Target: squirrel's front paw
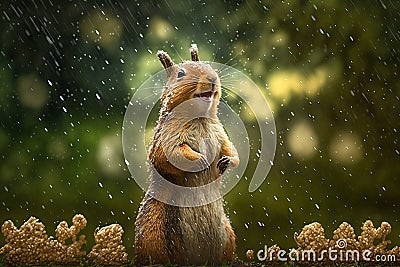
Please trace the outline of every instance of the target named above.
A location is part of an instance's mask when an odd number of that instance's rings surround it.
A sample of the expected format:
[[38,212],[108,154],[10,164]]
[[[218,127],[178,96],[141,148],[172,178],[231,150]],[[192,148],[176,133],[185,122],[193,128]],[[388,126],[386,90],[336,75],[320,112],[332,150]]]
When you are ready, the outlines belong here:
[[226,156],[222,156],[219,160],[217,164],[217,168],[219,169],[220,174],[223,174],[228,167],[230,163],[230,158]]

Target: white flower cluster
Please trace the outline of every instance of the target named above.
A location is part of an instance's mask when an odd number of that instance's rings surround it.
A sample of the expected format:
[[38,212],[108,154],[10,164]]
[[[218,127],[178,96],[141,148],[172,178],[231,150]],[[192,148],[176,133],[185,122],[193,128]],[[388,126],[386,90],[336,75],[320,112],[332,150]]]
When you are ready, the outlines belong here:
[[101,265],[121,265],[127,263],[128,256],[122,243],[123,228],[117,224],[113,224],[96,230],[95,235],[95,244],[86,259],[86,251],[82,250],[82,246],[87,243],[83,234],[78,237],[79,232],[86,227],[87,221],[83,215],[77,213],[72,220],[73,225],[69,227],[66,221],[60,222],[55,231],[56,238],[47,235],[44,224],[40,222],[37,218],[31,217],[18,229],[11,220],[5,221],[0,229],[5,238],[6,244],[0,248],[0,253],[4,264],[12,266],[19,265],[78,265],[88,260],[88,259]]
[[[292,256],[301,255],[302,261],[317,260],[337,260],[339,261],[346,260],[348,255],[347,252],[350,251],[356,255],[363,255],[367,250],[369,259],[377,258],[378,255],[382,259],[391,257],[392,260],[396,261],[400,260],[400,247],[396,246],[391,249],[387,248],[391,241],[386,239],[391,230],[391,225],[387,222],[382,222],[379,228],[375,228],[371,220],[366,220],[361,228],[362,232],[357,238],[353,228],[348,222],[343,222],[333,233],[333,238],[329,239],[325,237],[324,229],[320,223],[316,222],[304,226],[300,234],[295,233],[294,239],[299,247],[287,250],[289,253],[283,250],[276,244],[270,247],[265,246],[265,250],[260,252],[264,261],[277,261],[282,260],[283,255],[287,260]],[[246,255],[248,260],[253,261],[255,257],[253,250],[247,250]],[[329,252],[335,252],[334,258]],[[307,257],[303,259],[304,254]],[[309,258],[316,255],[316,257]]]
[[122,242],[122,236],[124,232],[122,228],[119,224],[113,224],[99,229],[98,227],[94,234],[96,243],[93,247],[91,251],[88,255],[88,258],[91,259],[99,265],[122,265],[128,263],[128,256]]

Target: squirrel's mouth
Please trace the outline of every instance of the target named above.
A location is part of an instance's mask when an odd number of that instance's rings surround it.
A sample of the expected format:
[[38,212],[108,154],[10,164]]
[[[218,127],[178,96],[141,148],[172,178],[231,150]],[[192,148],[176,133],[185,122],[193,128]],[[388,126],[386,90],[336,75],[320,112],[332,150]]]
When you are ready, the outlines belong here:
[[198,97],[203,100],[209,102],[211,102],[214,94],[214,92],[210,91],[207,92],[196,94],[193,96]]

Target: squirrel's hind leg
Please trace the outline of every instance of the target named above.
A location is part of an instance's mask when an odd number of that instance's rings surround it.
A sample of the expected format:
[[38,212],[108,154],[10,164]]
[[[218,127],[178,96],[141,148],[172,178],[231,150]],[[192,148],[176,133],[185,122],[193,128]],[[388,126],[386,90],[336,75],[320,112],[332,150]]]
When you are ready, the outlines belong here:
[[167,244],[165,236],[165,212],[164,203],[158,201],[147,196],[146,196],[139,211],[135,224],[135,265],[148,265],[152,263],[162,263],[167,264],[169,261],[168,253],[166,244]]
[[227,240],[223,254],[223,257],[222,262],[231,263],[234,261],[236,248],[235,237],[236,239],[235,234],[227,218],[225,217],[224,219],[225,223],[225,227],[227,234]]

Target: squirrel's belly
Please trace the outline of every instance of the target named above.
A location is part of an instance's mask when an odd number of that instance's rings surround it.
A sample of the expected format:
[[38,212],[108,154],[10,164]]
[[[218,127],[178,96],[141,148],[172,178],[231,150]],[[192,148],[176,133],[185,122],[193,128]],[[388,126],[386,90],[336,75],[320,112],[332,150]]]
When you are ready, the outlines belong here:
[[181,265],[193,265],[197,266],[206,264],[211,265],[219,265],[224,263],[224,259],[226,247],[229,240],[226,228],[226,217],[223,211],[223,204],[221,199],[206,205],[195,207],[179,207],[168,205],[157,200],[148,195],[146,195],[135,223],[136,228],[135,245],[135,262],[139,264],[148,264],[149,257],[156,262],[164,264],[170,263]]
[[185,250],[183,254],[185,258],[184,261],[189,264],[203,265],[206,264],[220,263],[223,256],[224,250],[228,239],[225,226],[223,209],[222,205],[222,201],[218,200],[218,201],[199,207],[180,208],[180,225],[182,236],[182,246]]

